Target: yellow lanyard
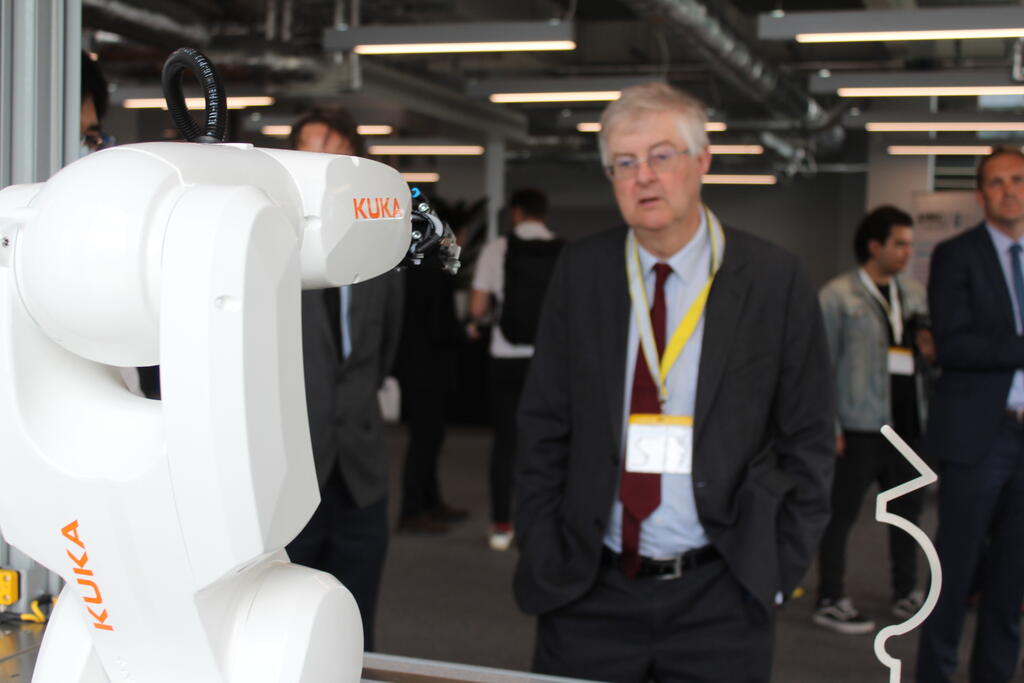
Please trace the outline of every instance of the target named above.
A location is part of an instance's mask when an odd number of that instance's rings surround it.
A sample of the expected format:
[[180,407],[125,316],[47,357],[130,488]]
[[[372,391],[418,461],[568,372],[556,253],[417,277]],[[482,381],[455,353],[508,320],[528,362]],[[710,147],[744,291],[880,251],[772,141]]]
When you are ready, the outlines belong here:
[[663,402],[668,398],[667,379],[669,373],[696,329],[703,315],[714,278],[721,264],[715,237],[722,231],[718,222],[705,205],[704,209],[711,245],[711,266],[708,280],[689,308],[672,335],[659,362],[656,343],[650,317],[650,311],[640,265],[638,244],[632,231],[628,234],[626,248],[626,263],[630,294],[636,319],[639,340],[652,378],[659,389],[659,399]]

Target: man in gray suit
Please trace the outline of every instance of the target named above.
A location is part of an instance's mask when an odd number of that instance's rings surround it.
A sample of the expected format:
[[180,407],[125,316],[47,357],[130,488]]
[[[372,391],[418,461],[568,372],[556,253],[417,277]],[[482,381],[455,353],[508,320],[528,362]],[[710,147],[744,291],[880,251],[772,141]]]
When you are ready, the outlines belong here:
[[[302,292],[302,321],[306,395],[313,451],[322,501],[308,524],[287,548],[291,561],[331,573],[351,591],[359,606],[363,622],[365,650],[373,650],[374,616],[388,539],[386,494],[387,470],[382,448],[382,421],[376,393],[390,370],[399,341],[404,291],[400,275],[394,272],[348,287]],[[351,117],[342,109],[323,109],[309,112],[292,127],[292,146],[297,150],[361,156],[366,152]]]
[[702,176],[711,165],[702,104],[666,85],[654,83],[626,89],[602,116],[602,158],[625,225],[573,243],[563,250],[546,295],[532,363],[520,405],[516,527],[521,549],[514,593],[522,610],[539,615],[534,667],[537,672],[607,681],[766,681],[770,678],[775,607],[793,590],[812,560],[828,518],[834,435],[833,393],[824,326],[814,290],[795,257],[766,242],[721,225],[700,198]]

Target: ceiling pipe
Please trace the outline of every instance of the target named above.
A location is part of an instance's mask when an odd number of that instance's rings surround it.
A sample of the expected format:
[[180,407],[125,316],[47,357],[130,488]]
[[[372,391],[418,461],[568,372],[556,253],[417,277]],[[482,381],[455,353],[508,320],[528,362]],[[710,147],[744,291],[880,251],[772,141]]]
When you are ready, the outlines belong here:
[[154,10],[121,0],[82,0],[83,20],[87,26],[120,34],[126,34],[162,47],[176,48],[184,44],[199,47],[205,47],[210,43],[211,37],[210,31],[197,20],[184,21],[171,17],[167,13]]
[[638,14],[651,19],[667,19],[671,29],[684,38],[704,56],[710,69],[735,85],[743,92],[749,93],[775,113],[787,116],[796,116],[808,122],[811,128],[825,116],[825,111],[814,98],[779,75],[775,69],[755,55],[745,41],[724,25],[710,12],[705,4],[697,0],[621,0]]
[[[622,0],[623,4],[649,20],[667,20],[669,27],[702,55],[709,69],[735,86],[739,91],[750,95],[774,114],[787,119],[796,119],[809,138],[795,145],[772,145],[773,149],[791,161],[802,164],[812,151],[827,152],[838,149],[845,134],[837,123],[835,112],[828,112],[808,93],[785,78],[772,66],[754,54],[748,43],[716,18],[704,3],[697,0]],[[792,150],[792,156],[786,154],[786,150]],[[720,6],[725,0],[718,0]]]

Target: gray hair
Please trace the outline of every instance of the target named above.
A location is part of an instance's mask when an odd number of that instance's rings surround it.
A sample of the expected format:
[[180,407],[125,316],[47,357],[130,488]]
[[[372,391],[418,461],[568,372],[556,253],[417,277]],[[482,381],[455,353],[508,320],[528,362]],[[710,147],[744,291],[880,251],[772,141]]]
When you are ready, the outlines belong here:
[[629,87],[622,91],[620,97],[607,106],[601,116],[601,128],[598,139],[602,165],[606,166],[611,162],[608,157],[607,140],[613,129],[625,120],[640,115],[669,111],[677,114],[682,139],[686,142],[691,154],[695,154],[709,144],[705,127],[708,119],[706,107],[702,102],[690,95],[663,82],[652,82]]

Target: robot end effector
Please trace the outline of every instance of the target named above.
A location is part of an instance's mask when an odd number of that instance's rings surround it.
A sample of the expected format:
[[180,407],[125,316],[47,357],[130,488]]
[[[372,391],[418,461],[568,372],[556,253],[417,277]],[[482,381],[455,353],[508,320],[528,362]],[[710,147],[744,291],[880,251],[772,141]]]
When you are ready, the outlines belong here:
[[435,252],[441,268],[452,275],[457,274],[461,264],[459,259],[461,250],[450,227],[442,221],[417,188],[412,188],[413,201],[411,242],[408,252],[400,266],[414,265],[418,266],[423,265],[425,257]]

